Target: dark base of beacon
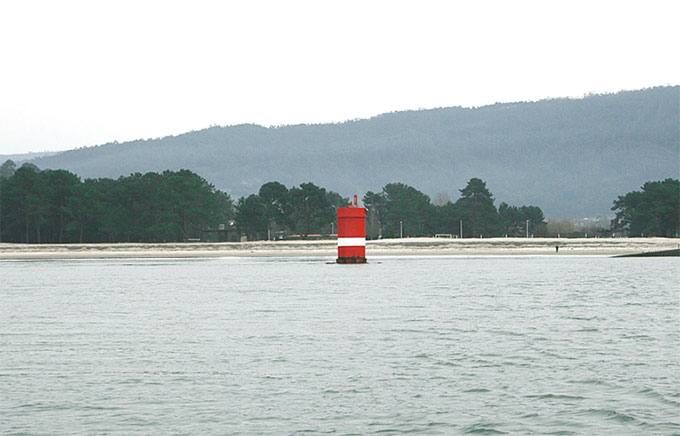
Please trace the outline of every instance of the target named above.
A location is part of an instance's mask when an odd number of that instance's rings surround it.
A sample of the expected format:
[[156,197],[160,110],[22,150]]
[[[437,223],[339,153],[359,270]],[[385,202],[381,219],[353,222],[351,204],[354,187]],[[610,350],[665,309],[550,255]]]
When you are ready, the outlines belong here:
[[367,261],[365,257],[340,257],[342,258],[337,258],[336,263],[341,264],[363,264],[367,263]]

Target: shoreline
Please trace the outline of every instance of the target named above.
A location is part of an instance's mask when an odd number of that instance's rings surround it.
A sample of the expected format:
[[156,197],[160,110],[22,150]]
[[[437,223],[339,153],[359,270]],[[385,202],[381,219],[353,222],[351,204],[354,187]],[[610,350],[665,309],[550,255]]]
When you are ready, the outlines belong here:
[[[291,241],[286,240],[220,243],[203,243],[199,242],[181,243],[51,244],[22,244],[0,243],[0,260],[83,259],[154,258],[260,257],[337,257],[337,240]],[[583,255],[615,256],[676,249],[680,247],[680,239],[674,238],[502,238],[475,239],[406,238],[366,241],[366,257],[399,256],[485,255],[503,256],[538,255],[564,256]],[[557,244],[560,251],[554,250]]]

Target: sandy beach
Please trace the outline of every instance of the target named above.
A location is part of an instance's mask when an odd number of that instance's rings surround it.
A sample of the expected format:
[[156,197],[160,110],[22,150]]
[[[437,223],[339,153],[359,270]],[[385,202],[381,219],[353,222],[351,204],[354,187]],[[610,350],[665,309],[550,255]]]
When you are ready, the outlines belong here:
[[[130,243],[108,244],[16,244],[0,243],[0,259],[85,259],[108,258],[185,258],[220,257],[336,257],[336,240],[318,240],[314,241],[261,241],[234,243]],[[680,246],[680,239],[668,238],[584,238],[578,239],[536,238],[445,239],[441,238],[406,238],[367,241],[366,254],[368,259],[372,256],[399,256],[422,255],[428,256],[449,255],[547,255],[555,256],[576,255],[597,255],[610,256],[676,249]],[[554,250],[559,245],[559,251]]]

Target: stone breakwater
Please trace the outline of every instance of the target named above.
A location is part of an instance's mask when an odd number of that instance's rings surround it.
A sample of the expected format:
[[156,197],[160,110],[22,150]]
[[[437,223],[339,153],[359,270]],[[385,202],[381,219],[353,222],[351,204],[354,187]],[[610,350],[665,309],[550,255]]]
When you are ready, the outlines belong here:
[[[104,258],[190,258],[213,257],[334,257],[337,253],[337,242],[333,240],[317,240],[313,241],[260,241],[233,243],[129,243],[107,244],[16,244],[0,243],[0,259],[81,259]],[[549,255],[557,256],[578,255],[607,255],[611,256],[677,249],[680,245],[680,239],[670,238],[582,238],[578,239],[534,238],[445,239],[441,238],[404,238],[367,241],[366,252],[368,259],[372,256],[451,255]]]

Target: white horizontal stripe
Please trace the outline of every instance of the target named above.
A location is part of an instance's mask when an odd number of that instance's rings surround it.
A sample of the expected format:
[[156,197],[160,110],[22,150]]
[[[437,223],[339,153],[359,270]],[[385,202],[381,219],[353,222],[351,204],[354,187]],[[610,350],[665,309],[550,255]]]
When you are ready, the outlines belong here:
[[365,238],[363,237],[351,237],[347,238],[338,238],[338,246],[340,247],[353,246],[365,246]]

